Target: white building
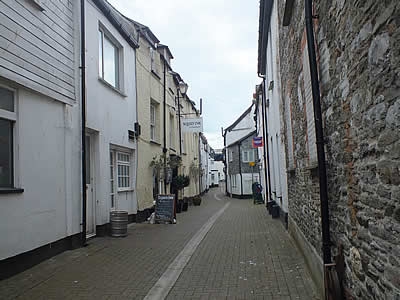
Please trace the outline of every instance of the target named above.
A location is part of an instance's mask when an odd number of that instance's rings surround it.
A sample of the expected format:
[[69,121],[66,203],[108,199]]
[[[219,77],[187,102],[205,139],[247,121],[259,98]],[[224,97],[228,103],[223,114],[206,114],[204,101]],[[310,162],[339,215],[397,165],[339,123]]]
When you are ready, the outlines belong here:
[[86,42],[87,64],[87,106],[86,135],[87,164],[87,232],[88,236],[96,234],[96,226],[99,231],[109,220],[109,215],[112,210],[126,210],[133,220],[137,210],[136,185],[137,147],[134,131],[134,126],[137,121],[136,84],[135,70],[136,64],[137,33],[132,23],[127,20],[106,1],[94,1],[88,0],[86,8]]
[[[260,135],[265,133],[264,144],[266,148],[266,159],[260,156],[263,166],[262,174],[265,174],[264,169],[267,168],[267,174],[269,174],[268,187],[270,187],[268,201],[274,201],[279,205],[282,217],[287,225],[288,203],[287,172],[292,166],[286,167],[285,144],[285,134],[282,134],[284,129],[282,125],[283,121],[281,118],[283,109],[282,104],[284,100],[281,94],[279,67],[279,42],[278,31],[279,33],[278,11],[277,4],[272,2],[266,2],[264,12],[268,17],[264,20],[263,31],[260,35],[262,38],[267,40],[260,44],[259,53],[258,71],[264,78],[258,103],[259,106],[257,111],[260,129]],[[289,159],[289,165],[293,163],[293,159]],[[262,104],[264,107],[264,116],[263,111]],[[287,138],[292,138],[289,134]],[[290,141],[288,144],[293,145]]]
[[255,106],[251,105],[235,122],[224,130],[223,136],[224,136],[226,175],[226,190],[227,194],[236,197],[245,198],[252,197],[252,182],[259,182],[259,173],[257,165],[258,159],[258,153],[257,149],[252,148],[252,140],[256,133],[254,119],[253,120]]
[[23,253],[25,265],[30,265],[67,248],[71,248],[75,241],[79,242],[81,229],[81,139],[79,61],[79,20],[80,14],[78,1],[59,0],[49,1],[23,1],[5,0],[0,2],[0,45],[2,49],[0,55],[0,244],[0,279],[9,276],[11,272],[19,272],[18,261]]

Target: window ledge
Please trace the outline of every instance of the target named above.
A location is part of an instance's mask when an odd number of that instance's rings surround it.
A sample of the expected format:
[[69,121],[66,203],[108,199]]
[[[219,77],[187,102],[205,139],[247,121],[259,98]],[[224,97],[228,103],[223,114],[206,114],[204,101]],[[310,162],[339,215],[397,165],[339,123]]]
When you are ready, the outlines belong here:
[[160,146],[161,146],[161,143],[157,142],[153,140],[150,140],[150,143],[153,144]]
[[304,169],[308,170],[313,170],[318,169],[318,163],[313,163],[311,164]]
[[100,77],[98,77],[98,80],[103,84],[111,89],[115,92],[122,96],[122,97],[126,98],[127,96],[126,94],[117,88],[113,86],[106,81]]
[[9,187],[11,188],[0,188],[0,194],[10,194],[23,193],[24,191],[24,189],[22,188],[15,188]]
[[116,191],[119,193],[132,192],[135,190],[132,188],[128,188],[126,189]]

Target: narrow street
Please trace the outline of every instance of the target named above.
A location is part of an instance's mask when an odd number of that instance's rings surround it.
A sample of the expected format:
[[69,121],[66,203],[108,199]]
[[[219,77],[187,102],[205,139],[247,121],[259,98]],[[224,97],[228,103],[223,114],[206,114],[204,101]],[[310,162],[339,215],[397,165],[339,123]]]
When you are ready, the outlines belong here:
[[[306,269],[303,259],[279,220],[272,219],[263,205],[254,205],[252,200],[231,199],[223,195],[223,187],[212,189],[204,195],[200,207],[190,206],[188,211],[178,214],[178,223],[174,225],[133,224],[129,226],[127,238],[100,237],[89,240],[87,247],[65,252],[9,279],[0,282],[0,299],[144,299],[160,299],[157,293],[166,295],[168,299],[318,299],[313,283]],[[163,284],[163,278],[174,282],[171,286]]]

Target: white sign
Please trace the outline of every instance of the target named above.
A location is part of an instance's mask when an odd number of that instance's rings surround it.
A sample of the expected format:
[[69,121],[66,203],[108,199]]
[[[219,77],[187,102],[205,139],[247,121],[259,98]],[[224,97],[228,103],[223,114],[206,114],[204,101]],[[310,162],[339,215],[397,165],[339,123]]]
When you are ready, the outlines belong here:
[[203,125],[202,118],[183,118],[181,121],[182,127],[182,131],[185,132],[202,132],[203,130]]

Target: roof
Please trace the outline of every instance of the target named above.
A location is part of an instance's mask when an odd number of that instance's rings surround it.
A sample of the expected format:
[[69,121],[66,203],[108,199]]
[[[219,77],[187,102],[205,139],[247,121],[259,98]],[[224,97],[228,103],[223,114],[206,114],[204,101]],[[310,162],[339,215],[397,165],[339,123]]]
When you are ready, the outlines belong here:
[[118,31],[128,43],[128,44],[134,48],[139,48],[138,37],[138,33],[136,29],[127,19],[124,15],[123,15],[116,9],[106,0],[92,0],[96,5],[102,12],[110,22]]
[[258,50],[258,73],[265,76],[266,70],[266,50],[268,42],[268,38],[270,26],[270,21],[272,10],[273,4],[273,0],[260,0],[260,4],[259,27]]
[[245,136],[238,140],[234,142],[229,145],[226,146],[226,148],[228,148],[241,143],[243,141],[255,134],[257,134],[257,131],[255,130],[251,132]]
[[132,23],[135,28],[137,29],[138,33],[142,36],[155,48],[156,46],[160,41],[159,40],[151,30],[149,27],[136,21],[131,19],[127,17],[125,17],[128,21]]
[[224,130],[225,131],[224,135],[225,135],[227,131],[231,131],[246,115],[250,113],[252,108],[254,104],[250,104],[252,105],[247,109],[246,110],[235,122]]
[[174,58],[168,46],[166,45],[160,44],[159,43],[157,48],[162,49],[166,49],[168,54],[170,57],[171,58],[173,59]]

